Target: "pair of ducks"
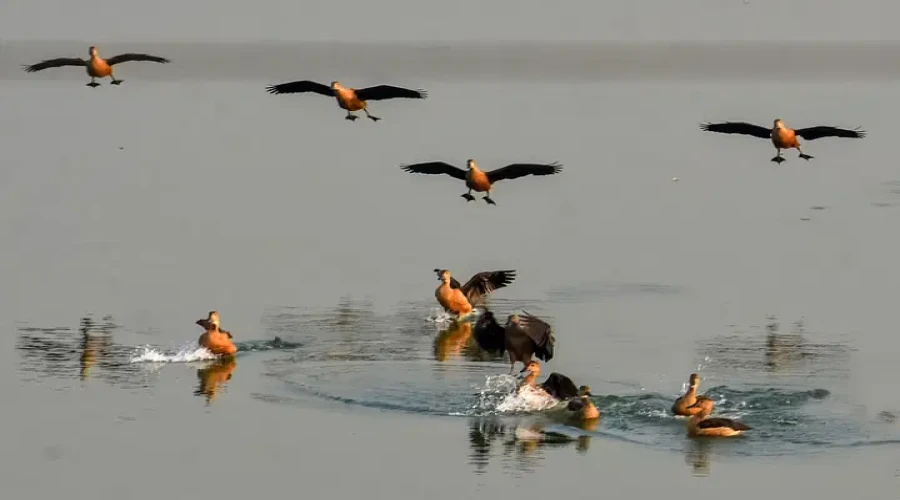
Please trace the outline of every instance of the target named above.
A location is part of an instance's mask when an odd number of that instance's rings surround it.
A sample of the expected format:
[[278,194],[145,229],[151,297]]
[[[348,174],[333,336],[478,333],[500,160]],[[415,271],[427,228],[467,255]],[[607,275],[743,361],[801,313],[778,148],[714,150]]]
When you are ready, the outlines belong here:
[[697,373],[692,373],[689,378],[689,387],[683,396],[677,398],[671,410],[673,414],[681,416],[689,416],[688,427],[688,435],[693,436],[722,437],[730,437],[740,435],[752,428],[745,424],[731,419],[720,417],[710,417],[714,406],[714,401],[710,397],[696,395],[700,379]]
[[520,383],[518,390],[528,387],[534,391],[540,392],[551,398],[561,401],[570,399],[565,408],[566,417],[582,422],[597,420],[600,415],[599,411],[589,398],[593,395],[589,386],[583,385],[576,389],[574,384],[570,378],[557,372],[553,372],[544,383],[538,384],[537,379],[540,374],[540,364],[536,361],[529,361],[520,373],[526,374]]

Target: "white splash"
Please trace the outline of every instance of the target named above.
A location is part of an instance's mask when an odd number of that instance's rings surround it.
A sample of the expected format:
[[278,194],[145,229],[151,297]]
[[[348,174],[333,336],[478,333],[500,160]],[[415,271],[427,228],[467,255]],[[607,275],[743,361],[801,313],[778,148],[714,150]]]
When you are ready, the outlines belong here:
[[425,319],[429,322],[434,323],[437,325],[442,326],[451,322],[455,319],[455,315],[450,314],[440,307],[435,307],[430,310],[429,315]]
[[130,363],[185,363],[215,359],[219,357],[205,348],[197,346],[194,342],[178,347],[174,352],[166,352],[156,347],[147,345],[138,347],[136,354],[129,359]]
[[546,410],[554,407],[560,403],[557,399],[551,396],[542,390],[529,386],[525,386],[518,390],[508,395],[499,404],[496,409],[501,412],[530,412]]

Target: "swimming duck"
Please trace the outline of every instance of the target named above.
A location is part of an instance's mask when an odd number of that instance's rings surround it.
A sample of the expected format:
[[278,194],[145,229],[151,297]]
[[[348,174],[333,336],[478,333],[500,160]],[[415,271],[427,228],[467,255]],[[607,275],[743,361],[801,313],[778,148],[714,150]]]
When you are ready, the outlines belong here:
[[207,319],[198,319],[195,323],[207,330],[198,339],[199,345],[218,355],[225,355],[229,356],[235,354],[237,349],[232,340],[232,335],[228,332],[220,329],[220,321],[218,311],[210,311]]
[[115,78],[112,66],[121,63],[131,61],[145,61],[161,63],[165,64],[171,62],[169,59],[141,53],[129,53],[121,54],[105,59],[99,57],[97,47],[92,45],[89,49],[89,59],[85,60],[78,58],[59,58],[46,60],[32,65],[23,65],[23,69],[27,72],[35,72],[50,68],[68,66],[83,66],[92,80],[85,86],[96,87],[100,85],[95,79],[110,76],[112,85],[120,85],[124,81]]
[[566,409],[571,416],[580,420],[589,420],[599,418],[600,414],[598,410],[590,399],[592,394],[589,386],[584,385],[578,388],[579,396],[569,401]]
[[466,171],[445,162],[427,162],[400,166],[402,170],[413,173],[428,174],[445,174],[464,181],[468,189],[467,193],[460,195],[468,202],[476,199],[471,195],[472,191],[487,193],[483,198],[485,202],[492,205],[497,205],[490,197],[490,193],[493,183],[506,179],[513,179],[529,175],[536,175],[540,176],[556,174],[561,171],[562,167],[559,163],[543,164],[519,163],[512,164],[487,172],[480,170],[474,159],[468,159]]
[[536,317],[524,311],[522,315],[509,314],[505,327],[498,324],[492,311],[484,307],[484,312],[476,323],[473,334],[478,345],[486,351],[498,354],[508,352],[511,365],[510,372],[513,373],[514,366],[517,361],[526,364],[531,361],[533,356],[548,363],[554,356],[555,337],[550,325]]
[[786,127],[781,119],[774,119],[774,127],[770,129],[744,122],[726,122],[713,124],[707,123],[700,126],[702,130],[730,134],[742,134],[771,140],[778,154],[770,160],[774,162],[779,163],[786,161],[781,154],[781,149],[798,149],[799,157],[808,160],[814,157],[802,152],[798,136],[808,140],[813,140],[824,137],[864,138],[866,132],[859,129],[851,130],[828,126],[817,126],[799,129],[793,129]]
[[696,394],[698,385],[700,380],[698,375],[696,373],[692,373],[689,378],[689,387],[685,393],[685,394],[675,400],[671,410],[674,415],[685,416],[692,416],[700,411],[700,407],[688,408],[696,402],[697,398]]
[[729,437],[739,435],[752,428],[745,424],[731,419],[720,417],[709,418],[709,416],[712,412],[714,404],[713,400],[705,396],[699,396],[694,404],[690,408],[697,407],[701,410],[693,415],[688,422],[688,436]]
[[447,269],[433,269],[441,283],[435,290],[435,297],[446,312],[457,314],[460,319],[470,314],[473,310],[473,306],[480,304],[487,295],[494,290],[505,287],[515,279],[515,270],[486,271],[475,274],[465,285],[461,285],[450,273]]
[[530,361],[519,373],[527,373],[520,383],[519,388],[527,386],[537,389],[558,400],[563,400],[579,396],[579,392],[575,385],[570,378],[557,372],[553,372],[544,383],[537,385],[536,382],[541,370],[540,363],[536,361]]
[[363,110],[369,119],[376,122],[381,119],[370,114],[367,107],[367,100],[381,100],[397,98],[406,98],[423,99],[427,98],[427,91],[422,89],[414,90],[388,85],[381,85],[359,89],[344,87],[339,81],[333,81],[330,86],[306,80],[267,86],[266,90],[271,94],[282,94],[311,92],[335,98],[339,107],[347,111],[346,120],[355,121],[358,117],[353,112]]

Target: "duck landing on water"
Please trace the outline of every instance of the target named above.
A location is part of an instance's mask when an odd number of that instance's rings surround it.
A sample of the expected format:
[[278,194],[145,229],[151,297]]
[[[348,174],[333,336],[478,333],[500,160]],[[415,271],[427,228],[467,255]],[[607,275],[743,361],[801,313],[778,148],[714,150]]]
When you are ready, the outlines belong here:
[[99,57],[97,47],[92,45],[89,49],[89,59],[85,60],[78,58],[59,58],[46,60],[32,65],[26,65],[22,68],[27,72],[35,72],[50,68],[68,66],[77,66],[84,67],[91,81],[85,85],[94,88],[101,85],[94,80],[98,78],[110,77],[112,85],[120,85],[124,80],[115,78],[112,67],[117,64],[130,61],[147,61],[165,64],[171,62],[169,59],[141,53],[129,53],[121,54],[105,59]]
[[406,165],[401,165],[401,169],[407,172],[423,174],[445,174],[464,181],[469,191],[461,195],[467,202],[475,200],[471,193],[473,191],[486,193],[483,199],[487,204],[496,205],[495,201],[490,197],[492,186],[495,182],[506,179],[513,179],[529,175],[542,176],[556,174],[562,170],[562,166],[558,163],[542,164],[520,163],[512,164],[487,172],[480,170],[474,159],[468,159],[467,164],[467,170],[463,170],[446,162],[429,162]]
[[781,153],[781,149],[798,149],[799,157],[808,161],[815,157],[802,153],[798,136],[808,140],[813,140],[824,137],[865,138],[866,131],[858,129],[851,130],[828,126],[817,126],[799,129],[793,129],[786,127],[781,119],[775,119],[771,129],[744,122],[705,123],[700,126],[701,130],[729,134],[742,134],[771,140],[777,151],[777,155],[770,160],[779,164],[785,161]]
[[274,85],[266,87],[267,92],[271,94],[282,94],[311,92],[335,98],[339,107],[347,111],[346,120],[354,121],[359,118],[352,112],[363,111],[370,120],[377,123],[381,118],[369,114],[367,101],[400,98],[423,99],[427,98],[427,93],[424,89],[415,90],[387,85],[381,85],[359,89],[344,87],[339,81],[333,81],[330,86],[307,80],[303,80]]
[[505,326],[499,325],[492,311],[484,307],[484,312],[478,320],[473,330],[473,334],[478,345],[487,352],[497,354],[508,353],[511,365],[510,372],[512,375],[516,361],[528,365],[532,360],[533,356],[548,363],[554,356],[555,337],[550,325],[542,320],[524,311],[521,315],[509,315]]
[[475,274],[465,285],[461,285],[456,279],[452,277],[448,269],[433,269],[441,283],[435,290],[435,297],[446,312],[456,314],[458,319],[462,319],[473,312],[473,307],[480,304],[492,291],[505,287],[514,281],[516,274],[515,270],[486,271]]

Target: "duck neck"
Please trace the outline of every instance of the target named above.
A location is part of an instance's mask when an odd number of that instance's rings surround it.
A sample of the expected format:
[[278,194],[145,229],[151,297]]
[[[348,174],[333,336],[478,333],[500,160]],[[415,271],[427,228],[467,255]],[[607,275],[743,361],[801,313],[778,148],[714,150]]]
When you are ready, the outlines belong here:
[[539,374],[535,372],[531,372],[530,374],[523,378],[522,385],[535,385],[536,381],[537,378]]

